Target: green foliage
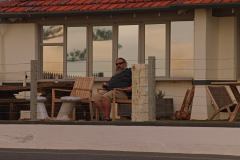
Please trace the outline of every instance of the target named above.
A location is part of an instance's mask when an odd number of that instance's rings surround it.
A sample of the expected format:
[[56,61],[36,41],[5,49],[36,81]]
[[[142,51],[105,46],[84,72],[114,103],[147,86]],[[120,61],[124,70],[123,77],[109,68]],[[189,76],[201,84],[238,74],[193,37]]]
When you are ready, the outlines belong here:
[[[58,37],[63,36],[63,27],[61,26],[48,26],[50,27],[45,27],[43,30],[43,39],[46,40]],[[83,50],[75,49],[67,53],[67,61],[73,62],[78,61],[85,61],[87,58],[87,50],[86,48]],[[101,29],[96,29],[93,34],[93,40],[96,41],[112,40],[112,32],[111,30]],[[123,46],[120,44],[118,44],[118,48],[121,49]]]
[[73,49],[75,50],[69,52],[68,54],[67,52],[67,61],[73,62],[76,61],[85,61],[87,58],[87,50],[85,47],[85,49],[81,51],[82,50],[77,50]]
[[165,95],[165,93],[161,90],[160,90],[156,92],[156,99],[163,99]]
[[120,44],[118,44],[118,49],[121,49],[123,46]]
[[93,34],[93,40],[96,41],[113,40],[112,39],[112,31],[111,30],[101,29],[96,29]]
[[63,27],[61,26],[49,26],[48,28],[44,28],[43,33],[43,39],[46,40],[58,37],[63,36]]

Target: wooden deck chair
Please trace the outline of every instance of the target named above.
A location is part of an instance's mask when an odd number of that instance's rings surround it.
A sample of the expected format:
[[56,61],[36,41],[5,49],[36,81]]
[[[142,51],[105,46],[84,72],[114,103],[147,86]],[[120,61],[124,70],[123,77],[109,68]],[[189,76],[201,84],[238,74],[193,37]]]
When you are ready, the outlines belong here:
[[[94,82],[94,77],[78,77],[77,79],[76,77],[72,90],[61,89],[53,88],[52,91],[52,104],[51,117],[54,117],[55,105],[56,102],[61,102],[64,100],[60,97],[57,97],[56,91],[57,92],[70,92],[70,96],[65,97],[66,99],[69,97],[74,97],[79,98],[78,102],[83,103],[88,103],[89,105],[90,114],[90,118],[91,120],[93,119],[92,106],[92,90]],[[74,108],[72,118],[73,119],[75,119],[75,106]]]
[[132,99],[118,99],[116,98],[116,94],[117,90],[119,90],[123,91],[125,89],[113,89],[113,95],[112,108],[112,112],[111,110],[112,115],[112,119],[113,121],[116,120],[118,111],[117,110],[117,104],[132,104]]
[[194,86],[191,88],[187,89],[186,93],[185,94],[183,102],[181,107],[180,110],[175,112],[175,118],[178,120],[190,120],[191,113],[193,100],[195,88]]
[[225,86],[207,86],[207,90],[209,95],[211,99],[212,105],[214,109],[214,113],[210,116],[209,120],[213,120],[220,112],[228,112],[229,115],[228,120],[230,122],[234,121],[236,118],[237,112],[239,111],[239,107],[240,107],[238,103],[234,103],[234,102],[231,98],[228,91],[227,90]]

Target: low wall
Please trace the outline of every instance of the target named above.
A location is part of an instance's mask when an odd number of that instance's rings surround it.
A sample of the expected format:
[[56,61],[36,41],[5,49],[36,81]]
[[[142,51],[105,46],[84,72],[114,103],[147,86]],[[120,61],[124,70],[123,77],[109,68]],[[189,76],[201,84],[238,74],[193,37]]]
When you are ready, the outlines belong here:
[[207,154],[236,155],[240,155],[240,141],[238,137],[240,134],[240,128],[196,127],[175,127],[153,126],[132,126],[88,125],[55,125],[29,124],[25,125],[7,124],[0,124],[0,148],[14,148],[37,149],[62,149],[79,150],[83,149],[88,150],[128,151],[147,152],[176,153]]

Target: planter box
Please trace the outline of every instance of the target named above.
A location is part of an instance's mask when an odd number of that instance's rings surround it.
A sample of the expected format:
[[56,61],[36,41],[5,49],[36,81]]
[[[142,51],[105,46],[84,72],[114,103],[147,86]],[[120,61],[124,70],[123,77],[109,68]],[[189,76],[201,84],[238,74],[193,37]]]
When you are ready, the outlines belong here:
[[157,120],[164,119],[173,119],[173,99],[171,98],[165,98],[161,99],[156,99],[156,118]]
[[[157,120],[164,119],[173,119],[173,98],[164,98],[162,99],[156,99],[156,118]],[[132,109],[130,105],[132,104],[120,104],[118,107],[118,115],[121,116],[127,117],[131,117],[131,109]]]
[[131,115],[132,109],[131,104],[118,104],[118,116],[131,117]]

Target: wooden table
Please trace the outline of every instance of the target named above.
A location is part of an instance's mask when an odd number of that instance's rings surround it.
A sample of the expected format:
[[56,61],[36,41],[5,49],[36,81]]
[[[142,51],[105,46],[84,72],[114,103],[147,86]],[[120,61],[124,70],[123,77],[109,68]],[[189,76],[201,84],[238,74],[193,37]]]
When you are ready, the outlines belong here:
[[236,85],[234,86],[240,85],[240,81],[228,81],[230,82],[226,81],[224,82],[211,82],[212,85]]
[[[51,108],[52,102],[52,89],[55,88],[62,89],[66,89],[71,90],[73,86],[74,82],[73,80],[59,80],[56,84],[56,81],[52,80],[41,80],[43,81],[38,81],[38,92],[40,92],[42,96],[46,97],[47,99],[47,101],[45,103],[46,108],[48,113],[50,114],[52,112],[51,110],[52,106]],[[57,104],[57,108],[55,113],[57,113],[59,108],[60,108],[60,104],[61,103]]]
[[22,91],[30,91],[30,87],[28,86],[25,87],[21,86],[0,86],[0,99],[9,99],[13,98],[13,99],[16,97],[13,95]]
[[[16,120],[18,119],[20,110],[23,108],[27,110],[31,109],[30,108],[30,100],[22,99],[0,99],[0,104],[1,108],[6,107],[8,107],[8,111],[7,112],[9,113],[2,113],[2,115],[8,115],[8,119],[11,120]],[[2,117],[0,117],[0,119],[4,118],[4,116]]]
[[[16,99],[14,95],[22,91],[29,91],[30,89],[30,87],[16,86],[0,86],[0,104],[2,113],[0,119],[4,118],[4,115],[8,115],[8,118],[9,120],[16,119],[17,115],[16,117],[18,111],[15,111],[17,105],[18,106],[26,106],[28,109],[30,105],[30,101],[25,99]],[[8,107],[8,111],[7,109],[8,114],[4,113],[6,112],[4,108],[4,107]]]
[[52,89],[54,88],[63,89],[69,89],[71,90],[73,86],[74,81],[60,81],[57,83],[53,81],[42,81],[38,82],[38,92],[40,92],[42,96],[46,97],[49,103],[49,99],[51,104],[52,93]]

